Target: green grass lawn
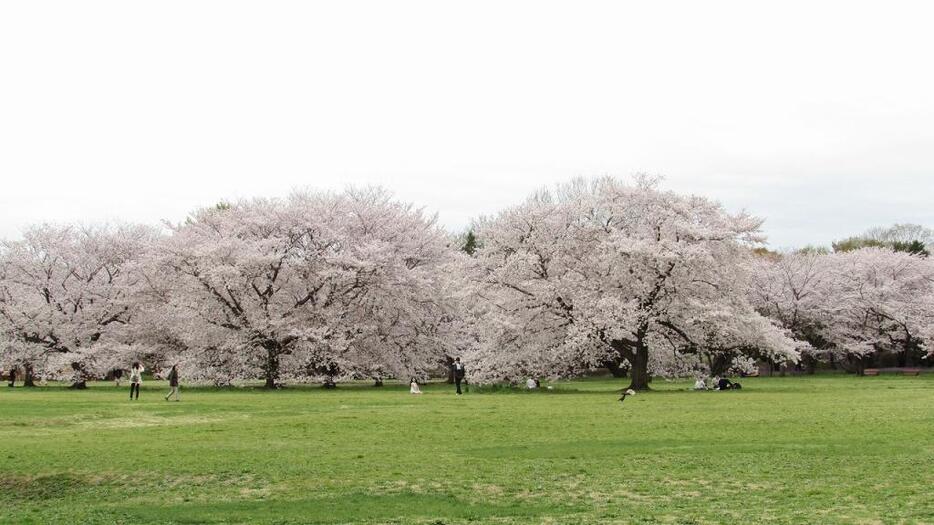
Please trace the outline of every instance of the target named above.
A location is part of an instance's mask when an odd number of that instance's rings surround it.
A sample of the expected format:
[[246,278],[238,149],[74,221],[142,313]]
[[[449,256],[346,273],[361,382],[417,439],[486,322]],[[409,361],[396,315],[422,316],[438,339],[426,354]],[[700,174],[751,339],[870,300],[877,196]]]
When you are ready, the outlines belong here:
[[934,523],[934,375],[915,377],[885,376],[870,378],[835,376],[744,379],[741,392],[687,392],[687,383],[654,382],[655,391],[617,402],[620,381],[592,380],[557,384],[554,391],[476,391],[457,398],[447,384],[428,385],[424,396],[411,396],[403,386],[343,385],[336,390],[294,388],[273,392],[250,389],[183,389],[181,403],[163,401],[164,383],[146,382],[140,402],[127,401],[127,389],[101,383],[79,393],[58,387],[0,389],[0,521],[23,523],[558,523]]

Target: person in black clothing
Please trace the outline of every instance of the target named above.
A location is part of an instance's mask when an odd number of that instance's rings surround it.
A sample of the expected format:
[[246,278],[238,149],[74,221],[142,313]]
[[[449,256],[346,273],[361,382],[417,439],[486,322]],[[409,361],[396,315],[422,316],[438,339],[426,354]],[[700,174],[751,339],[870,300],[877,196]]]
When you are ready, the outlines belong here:
[[462,395],[461,387],[461,383],[465,380],[466,372],[464,365],[461,362],[459,357],[454,359],[454,363],[452,365],[453,370],[453,374],[456,387],[456,395]]
[[173,365],[167,377],[169,383],[170,389],[169,393],[164,397],[167,402],[174,393],[175,401],[179,401],[179,377],[177,367],[177,365]]
[[736,390],[741,389],[741,385],[738,383],[732,383],[729,379],[725,378],[720,378],[717,384],[717,390]]
[[14,366],[10,368],[9,377],[9,382],[8,386],[10,387],[14,387],[15,385],[16,373],[16,367]]

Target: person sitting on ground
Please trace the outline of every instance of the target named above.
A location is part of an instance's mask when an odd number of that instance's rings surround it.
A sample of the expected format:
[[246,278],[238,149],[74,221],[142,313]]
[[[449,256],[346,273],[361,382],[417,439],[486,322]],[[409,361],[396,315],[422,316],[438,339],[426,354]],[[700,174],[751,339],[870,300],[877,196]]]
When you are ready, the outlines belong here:
[[416,379],[416,378],[413,377],[410,382],[410,393],[413,394],[422,394],[422,392]]
[[720,378],[717,382],[717,390],[730,390],[734,388],[734,383],[729,380],[730,379],[724,378]]
[[526,384],[527,389],[531,390],[534,389],[538,388],[538,385],[536,380],[531,377],[527,379]]
[[708,389],[705,380],[706,379],[702,377],[698,377],[693,387],[693,390],[698,391],[705,391]]

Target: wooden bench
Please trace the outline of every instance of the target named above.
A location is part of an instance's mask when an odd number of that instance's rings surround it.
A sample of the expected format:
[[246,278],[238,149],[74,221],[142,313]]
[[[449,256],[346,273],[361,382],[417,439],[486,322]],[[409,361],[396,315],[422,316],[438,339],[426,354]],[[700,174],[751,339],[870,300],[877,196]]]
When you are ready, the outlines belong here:
[[[899,373],[906,376],[918,376],[921,372],[921,368],[891,368],[887,369],[883,369],[887,373]],[[863,373],[866,376],[878,376],[883,370],[879,369],[871,368],[873,369],[865,369]]]

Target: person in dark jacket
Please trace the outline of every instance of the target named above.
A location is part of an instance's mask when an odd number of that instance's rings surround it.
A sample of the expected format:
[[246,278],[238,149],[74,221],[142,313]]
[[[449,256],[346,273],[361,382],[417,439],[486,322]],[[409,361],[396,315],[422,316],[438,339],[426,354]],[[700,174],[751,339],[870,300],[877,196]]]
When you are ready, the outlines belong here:
[[736,390],[741,389],[741,385],[738,383],[732,383],[729,379],[725,378],[720,378],[717,384],[717,390]]
[[9,372],[9,382],[8,386],[12,388],[13,387],[15,386],[16,372],[16,366],[11,367],[11,368]]
[[454,378],[456,387],[456,395],[462,395],[461,387],[461,383],[465,381],[466,371],[464,366],[461,362],[459,357],[457,357],[452,365]]
[[170,389],[169,393],[164,397],[167,402],[174,393],[175,401],[180,401],[179,396],[179,377],[177,367],[177,365],[173,365],[167,377],[169,383]]

